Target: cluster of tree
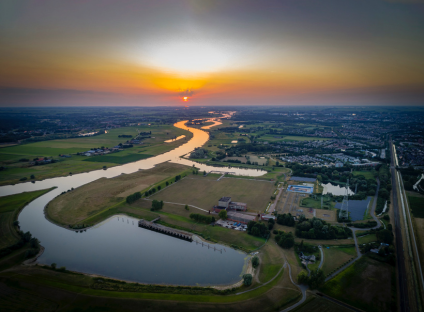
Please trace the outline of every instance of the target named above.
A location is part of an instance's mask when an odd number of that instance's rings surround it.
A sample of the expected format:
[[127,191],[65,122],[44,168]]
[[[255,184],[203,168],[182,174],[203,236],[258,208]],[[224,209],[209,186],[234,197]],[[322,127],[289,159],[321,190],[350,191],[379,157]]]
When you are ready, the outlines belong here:
[[220,211],[218,215],[219,215],[220,219],[226,220],[227,218],[227,211],[224,209]]
[[245,286],[249,286],[253,283],[252,282],[253,279],[251,274],[244,274],[243,277],[243,283]]
[[247,233],[254,236],[261,237],[268,237],[269,233],[269,230],[267,226],[263,223],[262,222],[250,221],[247,225]]
[[118,135],[119,138],[131,138],[134,136],[130,135]]
[[197,148],[190,154],[189,158],[207,158],[209,153],[208,150],[201,148]]
[[179,181],[181,179],[181,175],[177,175],[176,177],[175,175],[175,182]]
[[345,239],[352,235],[352,231],[348,228],[330,224],[325,221],[319,219],[315,217],[309,220],[302,215],[299,220],[297,224],[295,233],[297,237],[312,239]]
[[225,150],[228,156],[232,156],[236,155],[237,156],[245,154],[249,152],[258,153],[263,153],[271,151],[273,151],[274,148],[271,146],[258,143],[248,143],[240,142],[236,145],[230,147]]
[[268,220],[268,229],[271,230],[272,230],[275,224],[275,220],[271,218],[271,219]]
[[320,269],[316,269],[318,270],[312,270],[310,276],[308,276],[306,272],[302,271],[298,276],[298,281],[300,284],[304,284],[308,285],[311,289],[315,289],[321,286],[325,281],[325,277],[324,272]]
[[141,196],[142,196],[140,192],[136,192],[126,197],[126,201],[129,205],[130,204],[141,198]]
[[357,228],[371,228],[377,226],[377,222],[373,220],[372,221],[368,221],[364,223],[365,222],[357,223],[347,223],[348,226],[353,226]]
[[[156,192],[156,188],[154,186],[153,188],[147,191],[146,190],[144,195],[146,196],[146,197],[151,195],[155,193]],[[158,186],[158,190],[162,189],[161,188],[161,186]]]
[[[18,231],[18,233],[20,237],[19,241],[14,244],[2,249],[0,249],[0,258],[4,256],[8,255],[14,251],[22,247],[26,244],[29,243],[29,247],[30,247],[29,251],[26,251],[25,255],[26,259],[36,255],[39,251],[40,247],[40,243],[37,238],[32,237],[32,235],[29,231],[27,232]],[[15,223],[13,224],[17,226],[20,223]]]
[[251,259],[252,265],[255,269],[259,264],[259,258],[256,256],[255,256]]
[[277,223],[281,225],[289,226],[293,226],[295,225],[295,221],[293,217],[290,213],[286,214],[278,214],[277,217]]
[[416,170],[411,166],[407,168],[402,168],[398,170],[401,172],[401,173],[404,184],[405,189],[411,191],[413,191],[413,185],[418,181],[420,176],[421,176],[421,171],[417,170]]
[[275,237],[275,239],[278,245],[283,248],[288,249],[294,246],[294,237],[292,232],[290,232],[278,231],[278,233]]
[[162,209],[164,205],[163,201],[153,200],[152,203],[151,211],[154,211]]
[[225,162],[236,163],[241,163],[241,161],[236,159],[228,159],[226,160],[225,161]]
[[215,218],[213,216],[197,214],[191,213],[189,217],[194,220],[201,223],[209,224],[215,222]]

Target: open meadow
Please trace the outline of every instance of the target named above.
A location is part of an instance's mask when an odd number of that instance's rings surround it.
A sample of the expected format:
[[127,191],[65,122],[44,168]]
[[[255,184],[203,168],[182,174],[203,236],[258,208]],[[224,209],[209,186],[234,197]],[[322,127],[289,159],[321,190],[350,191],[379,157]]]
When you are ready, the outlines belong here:
[[187,171],[187,167],[182,165],[169,163],[163,163],[151,169],[139,171],[131,174],[118,176],[110,179],[102,178],[61,195],[57,197],[49,203],[46,209],[46,214],[48,218],[57,223],[63,225],[73,225],[82,223],[85,219],[98,213],[105,209],[124,201],[126,196],[147,189],[151,186],[163,180],[175,178],[175,176]]
[[191,175],[177,183],[151,196],[151,199],[163,200],[167,202],[187,204],[196,206],[209,211],[214,205],[218,205],[218,200],[224,196],[230,196],[234,202],[243,202],[247,204],[248,211],[258,212],[264,210],[267,206],[276,188],[272,182],[264,181],[258,181],[251,179],[223,178],[220,180],[206,178],[196,175]]
[[314,296],[309,297],[303,304],[296,308],[291,311],[300,312],[308,312],[312,311],[317,312],[350,312],[351,310],[321,297],[313,295]]
[[[0,148],[0,165],[6,168],[0,176],[0,185],[16,183],[23,178],[29,179],[31,175],[35,176],[35,180],[39,180],[65,175],[101,169],[105,166],[110,167],[136,161],[158,155],[169,151],[187,142],[192,136],[192,132],[177,128],[171,125],[153,125],[149,127],[126,127],[107,130],[107,133],[96,136],[44,141]],[[135,138],[138,134],[137,129],[143,132],[151,132],[151,138],[147,138],[143,140],[143,144],[135,145],[122,151],[107,155],[95,156],[84,156],[76,155],[76,153],[86,151],[94,148],[107,147],[111,148],[130,139],[119,137],[121,135],[131,135]],[[56,161],[55,163],[33,166],[29,166],[29,161],[42,157],[53,157]],[[164,141],[180,135],[186,135],[186,138],[169,143],[164,143]],[[69,158],[59,157],[61,154],[69,155]]]
[[17,227],[14,226],[13,223],[17,218],[21,210],[29,203],[38,197],[50,191],[50,189],[44,190],[30,192],[26,192],[18,194],[1,197],[0,204],[0,249],[5,248],[17,242],[20,237],[16,231]]
[[320,290],[324,293],[330,296],[366,311],[392,311],[397,308],[393,299],[396,297],[395,276],[395,268],[388,264],[374,260],[368,257],[364,256],[335,277],[323,285]]
[[324,262],[322,268],[325,275],[327,275],[338,269],[341,266],[351,259],[357,256],[355,246],[350,247],[330,246],[331,248],[323,247],[324,257]]

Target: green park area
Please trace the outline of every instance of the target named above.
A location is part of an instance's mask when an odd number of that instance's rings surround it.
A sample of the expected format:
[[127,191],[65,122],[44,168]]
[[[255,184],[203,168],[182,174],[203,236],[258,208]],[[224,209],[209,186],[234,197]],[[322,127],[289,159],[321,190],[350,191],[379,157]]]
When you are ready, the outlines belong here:
[[[151,125],[153,126],[126,127],[107,130],[107,133],[89,137],[83,137],[43,141],[1,148],[0,165],[3,169],[0,178],[0,185],[17,183],[23,180],[40,180],[60,176],[101,169],[105,166],[110,167],[136,161],[167,152],[187,142],[192,136],[191,132],[168,125]],[[138,135],[138,131],[151,133],[149,138],[142,139],[143,144],[135,144],[131,147],[124,150],[106,155],[93,156],[75,155],[95,148],[107,147],[111,148],[121,143],[123,144],[131,138],[122,136],[133,136],[134,138]],[[54,162],[48,164],[30,165],[31,160],[42,157],[54,158]],[[164,141],[180,135],[187,135],[183,139],[168,143]],[[67,155],[71,157],[62,157],[58,155]]]
[[388,264],[376,261],[366,256],[364,256],[335,277],[324,284],[320,289],[323,293],[336,299],[347,303],[365,311],[391,311],[396,304],[396,286],[395,267]]

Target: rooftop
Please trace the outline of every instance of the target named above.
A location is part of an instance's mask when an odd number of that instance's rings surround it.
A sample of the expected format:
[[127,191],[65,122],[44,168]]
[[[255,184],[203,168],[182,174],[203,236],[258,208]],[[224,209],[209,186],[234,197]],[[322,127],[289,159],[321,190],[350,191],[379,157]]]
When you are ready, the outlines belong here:
[[223,198],[219,199],[219,201],[226,202],[230,202],[231,201],[231,197],[221,197]]

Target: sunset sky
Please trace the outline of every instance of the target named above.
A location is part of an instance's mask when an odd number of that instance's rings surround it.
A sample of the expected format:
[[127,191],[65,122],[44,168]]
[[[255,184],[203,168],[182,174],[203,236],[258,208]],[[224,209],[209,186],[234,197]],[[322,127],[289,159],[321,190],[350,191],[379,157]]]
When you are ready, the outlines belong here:
[[148,0],[33,0],[1,0],[0,6],[0,106],[94,106],[117,105],[124,106],[195,105],[424,105],[424,1],[344,0],[279,0],[275,1],[225,0]]

